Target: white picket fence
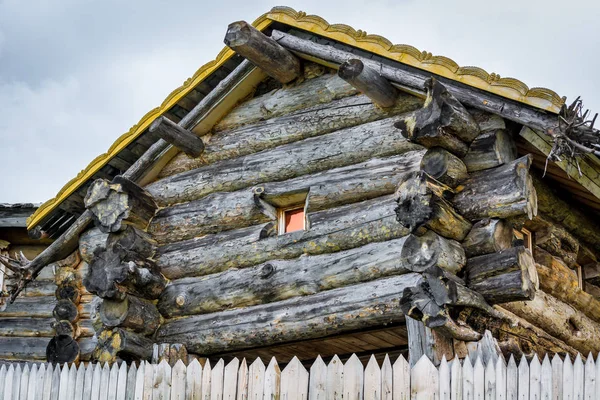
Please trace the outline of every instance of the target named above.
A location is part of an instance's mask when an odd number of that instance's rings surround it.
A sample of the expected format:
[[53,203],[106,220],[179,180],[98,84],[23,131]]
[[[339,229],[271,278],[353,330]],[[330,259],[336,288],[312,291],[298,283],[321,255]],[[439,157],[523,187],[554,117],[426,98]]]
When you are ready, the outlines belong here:
[[529,362],[524,358],[517,364],[512,357],[507,364],[502,357],[483,362],[479,356],[474,362],[467,357],[462,362],[457,359],[448,362],[444,359],[437,369],[424,355],[412,368],[401,355],[393,364],[387,356],[381,367],[373,356],[365,368],[357,356],[352,356],[344,365],[337,356],[327,364],[319,357],[308,372],[296,357],[281,371],[274,357],[266,367],[259,358],[248,367],[246,360],[233,359],[226,366],[222,359],[213,367],[208,361],[203,367],[196,359],[186,367],[180,360],[172,368],[165,360],[158,364],[143,363],[139,366],[95,364],[54,367],[48,364],[19,365],[1,366],[0,371],[0,392],[2,399],[43,400],[158,400],[194,399],[201,400],[470,400],[600,400],[600,354],[595,362],[590,354],[585,364],[579,355],[572,363],[568,356],[564,361],[556,355],[551,361],[547,356],[541,363],[536,356]]

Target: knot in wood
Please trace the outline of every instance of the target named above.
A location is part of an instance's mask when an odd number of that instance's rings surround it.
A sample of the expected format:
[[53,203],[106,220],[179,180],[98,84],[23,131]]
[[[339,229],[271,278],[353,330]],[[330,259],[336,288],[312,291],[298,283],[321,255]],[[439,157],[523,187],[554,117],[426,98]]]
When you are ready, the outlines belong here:
[[260,186],[255,188],[254,187],[253,193],[256,195],[260,195],[264,193],[265,191],[264,187]]
[[186,301],[186,297],[183,295],[178,295],[175,301],[178,307],[183,307],[185,305]]
[[260,276],[262,279],[266,279],[273,275],[273,274],[275,271],[275,266],[269,263],[266,263],[262,268],[260,272]]

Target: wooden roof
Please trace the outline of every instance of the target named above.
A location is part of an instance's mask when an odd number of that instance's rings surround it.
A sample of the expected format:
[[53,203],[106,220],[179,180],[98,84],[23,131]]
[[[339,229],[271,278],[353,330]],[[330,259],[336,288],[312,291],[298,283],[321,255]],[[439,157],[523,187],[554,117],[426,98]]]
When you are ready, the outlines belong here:
[[[150,111],[127,132],[119,137],[107,152],[97,157],[82,171],[62,188],[57,195],[40,206],[27,222],[28,230],[38,225],[53,237],[59,236],[83,212],[83,201],[89,184],[98,178],[111,179],[128,168],[157,138],[150,136],[147,131],[152,121],[163,115],[177,122],[242,61],[239,57],[227,46],[217,55],[216,59],[204,65],[180,87],[173,91],[160,106]],[[383,37],[366,33],[343,24],[330,24],[320,17],[296,11],[287,7],[276,7],[252,23],[258,30],[265,31],[276,25],[278,29],[299,30],[354,48],[357,52],[368,53],[426,71],[461,83],[482,90],[552,113],[557,113],[565,100],[551,90],[543,88],[531,88],[515,78],[502,78],[494,73],[489,73],[478,67],[461,67],[449,58],[432,54],[407,45],[395,45]]]

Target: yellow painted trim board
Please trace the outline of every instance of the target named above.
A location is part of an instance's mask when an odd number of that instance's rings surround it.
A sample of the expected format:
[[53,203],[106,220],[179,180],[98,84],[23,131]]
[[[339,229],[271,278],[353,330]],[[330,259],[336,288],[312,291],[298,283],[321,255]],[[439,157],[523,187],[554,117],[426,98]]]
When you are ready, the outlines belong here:
[[[275,21],[328,38],[462,83],[473,87],[552,112],[557,113],[565,100],[547,88],[529,88],[522,82],[513,78],[502,78],[494,73],[490,74],[478,67],[461,67],[451,59],[441,56],[436,56],[407,45],[395,45],[385,38],[378,35],[373,35],[342,24],[330,24],[321,17],[296,11],[288,7],[276,7],[253,22],[253,26],[262,31]],[[230,58],[235,53],[226,47],[217,55],[216,59],[204,65],[180,87],[175,90],[165,99],[161,105],[144,115],[141,120],[128,131],[117,139],[107,152],[97,157],[74,178],[64,185],[57,195],[40,206],[27,222],[28,229],[35,227],[62,202],[90,178],[124,148],[130,144],[158,117],[162,115]]]

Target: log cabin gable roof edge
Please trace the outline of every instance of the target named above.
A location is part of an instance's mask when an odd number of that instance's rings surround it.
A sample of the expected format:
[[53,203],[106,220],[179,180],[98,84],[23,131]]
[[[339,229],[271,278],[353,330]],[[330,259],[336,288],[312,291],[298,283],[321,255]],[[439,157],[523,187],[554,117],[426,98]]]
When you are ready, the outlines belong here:
[[[478,67],[461,67],[451,59],[441,56],[436,56],[407,45],[394,45],[384,37],[367,33],[342,24],[330,24],[321,17],[294,10],[288,7],[277,7],[259,17],[252,25],[263,32],[275,22],[345,44],[461,83],[479,89],[553,113],[557,113],[565,100],[553,91],[545,88],[530,88],[522,82],[513,78],[502,78],[494,73],[490,74]],[[96,158],[74,178],[65,184],[55,197],[43,203],[27,221],[27,228],[32,229],[50,216],[67,198],[88,181],[122,151],[144,133],[156,118],[164,115],[195,88],[208,79],[236,53],[226,46],[217,56],[215,60],[209,62],[198,69],[195,74],[169,95],[160,106],[148,112],[130,130],[119,137],[107,151]]]

